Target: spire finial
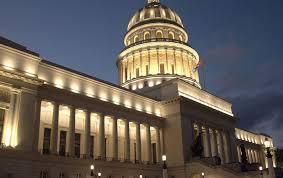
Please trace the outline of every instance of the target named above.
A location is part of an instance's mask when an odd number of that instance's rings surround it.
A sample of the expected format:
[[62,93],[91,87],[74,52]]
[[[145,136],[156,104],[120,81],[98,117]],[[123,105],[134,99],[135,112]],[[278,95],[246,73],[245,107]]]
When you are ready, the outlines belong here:
[[160,3],[160,0],[148,0],[148,4],[153,3]]

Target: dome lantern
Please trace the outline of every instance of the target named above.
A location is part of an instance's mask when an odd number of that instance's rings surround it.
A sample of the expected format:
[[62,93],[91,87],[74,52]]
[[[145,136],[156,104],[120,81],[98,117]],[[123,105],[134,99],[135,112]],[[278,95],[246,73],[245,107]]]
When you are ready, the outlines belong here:
[[160,3],[160,1],[158,0],[148,0],[148,4],[153,3]]

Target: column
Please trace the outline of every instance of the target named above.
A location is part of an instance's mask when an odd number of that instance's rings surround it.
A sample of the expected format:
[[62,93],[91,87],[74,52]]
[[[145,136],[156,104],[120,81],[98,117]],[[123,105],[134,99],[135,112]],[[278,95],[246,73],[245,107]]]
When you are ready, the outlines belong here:
[[200,156],[205,156],[204,153],[205,153],[204,146],[205,146],[204,141],[204,133],[202,131],[202,126],[199,124],[197,124],[198,132],[197,131],[198,135],[199,137],[200,135],[201,142],[203,149],[202,155]]
[[156,127],[156,153],[157,159],[156,157],[157,162],[161,163],[162,159],[161,161],[161,151],[160,136],[160,131],[158,127]]
[[142,55],[142,51],[139,51],[140,57],[140,76],[143,76],[143,66]]
[[216,135],[216,131],[217,130],[213,129],[212,134],[212,156],[220,156],[218,154],[217,139]]
[[157,53],[157,58],[158,68],[158,72],[156,73],[160,74],[160,61],[159,52],[159,48],[156,49]]
[[220,153],[220,156],[222,164],[226,163],[225,162],[224,146],[223,140],[223,136],[222,131],[219,131],[219,139],[220,151],[219,149]]
[[39,98],[37,99],[36,108],[36,114],[35,119],[33,125],[34,129],[35,129],[33,137],[33,148],[32,148],[34,152],[35,152],[39,151],[39,141],[40,137],[39,139],[40,131],[40,122],[41,108],[41,104],[42,100]]
[[212,156],[211,149],[211,145],[210,134],[209,129],[206,125],[205,130],[205,139],[204,137],[205,143],[205,156],[207,157],[211,157]]
[[151,142],[151,135],[150,126],[148,123],[146,126],[146,140],[147,146],[146,144],[147,148],[146,146],[147,150],[147,161],[150,163],[152,161],[152,157]]
[[75,132],[75,108],[71,106],[70,109],[69,127],[67,147],[68,152],[70,156],[74,156],[74,148]]
[[4,130],[2,138],[2,142],[7,146],[11,146],[12,131],[13,127],[14,119],[16,113],[17,99],[18,92],[14,90],[12,90],[10,95],[10,99],[9,108],[7,116],[5,116],[4,125],[5,127],[3,128]]
[[182,75],[186,76],[184,66],[184,62],[183,51],[181,49],[181,53],[182,63]]
[[113,155],[112,153],[113,160],[118,160],[118,133],[117,122],[117,118],[113,117],[112,118],[113,122],[112,127],[114,128],[112,128],[113,144]]
[[83,153],[85,156],[85,158],[89,158],[90,156],[90,137],[91,139],[90,132],[90,125],[91,113],[88,109],[85,113],[85,125],[84,140],[84,149]]
[[130,138],[129,125],[129,121],[125,119],[124,123],[125,121],[125,161],[130,161]]
[[137,148],[136,152],[137,156],[135,157],[137,157],[137,161],[140,162],[142,162],[141,155],[141,137],[140,128],[140,124],[138,121],[136,124],[136,150]]
[[149,76],[151,73],[151,61],[150,50],[149,49],[147,50],[148,54],[148,58],[149,62],[148,61],[149,69]]
[[223,150],[225,150],[225,157],[226,163],[229,163],[231,160],[231,149],[230,144],[229,133],[226,131],[224,131],[223,133],[224,139],[223,137],[224,141],[224,148],[227,148]]
[[237,150],[236,147],[237,149],[236,138],[235,129],[230,129],[228,132],[229,137],[230,145],[231,159],[230,157],[231,162],[237,162],[238,158],[237,154]]
[[58,135],[59,119],[59,105],[58,103],[54,103],[53,106],[53,116],[52,121],[51,138],[51,146],[50,144],[51,149],[51,153],[53,154],[57,154],[58,139]]
[[106,149],[105,140],[105,116],[104,114],[100,114],[99,125],[99,156],[101,159],[105,159],[106,157],[106,152],[105,147]]
[[177,63],[176,54],[176,50],[174,48],[174,59],[175,73],[173,74],[178,74],[177,69]]
[[166,63],[167,67],[166,65],[167,71],[167,73],[170,74],[169,67],[168,54],[167,53],[168,51],[166,47],[165,50]]

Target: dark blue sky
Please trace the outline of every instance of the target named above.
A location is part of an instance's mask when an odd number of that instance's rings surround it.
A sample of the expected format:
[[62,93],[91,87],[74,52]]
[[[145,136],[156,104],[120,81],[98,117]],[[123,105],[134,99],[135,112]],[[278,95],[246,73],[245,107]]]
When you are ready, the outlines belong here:
[[[190,45],[196,49],[205,63],[202,73],[202,81],[205,89],[219,96],[226,98],[234,104],[234,112],[239,118],[238,126],[260,132],[265,132],[273,136],[277,145],[283,146],[283,78],[283,52],[282,42],[283,38],[283,0],[236,0],[161,0],[161,2],[176,10],[181,17],[190,37]],[[22,44],[35,51],[40,53],[42,57],[53,62],[69,67],[111,82],[117,83],[117,72],[115,64],[116,57],[123,48],[123,39],[129,19],[137,9],[145,5],[145,0],[60,0],[50,0],[46,1],[30,0],[19,1],[13,0],[0,2],[0,35]]]

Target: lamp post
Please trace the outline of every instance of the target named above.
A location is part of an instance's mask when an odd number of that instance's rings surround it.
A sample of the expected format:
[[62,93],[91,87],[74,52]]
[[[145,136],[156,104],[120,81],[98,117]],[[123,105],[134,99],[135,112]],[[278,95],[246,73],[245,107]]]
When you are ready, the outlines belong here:
[[261,165],[259,168],[261,177],[263,178],[263,167]]
[[272,159],[273,155],[271,153],[271,145],[270,141],[266,138],[265,142],[264,143],[264,144],[266,148],[266,153],[267,151],[266,155],[268,164],[268,169],[270,178],[275,178],[275,171],[273,165],[273,161]]
[[167,158],[166,155],[162,155],[163,167],[163,178],[168,178],[167,166],[166,162]]
[[91,175],[92,178],[94,175],[94,167],[93,163],[90,167],[91,172],[90,176]]
[[203,171],[201,174],[201,177],[204,178],[204,174],[205,175]]

